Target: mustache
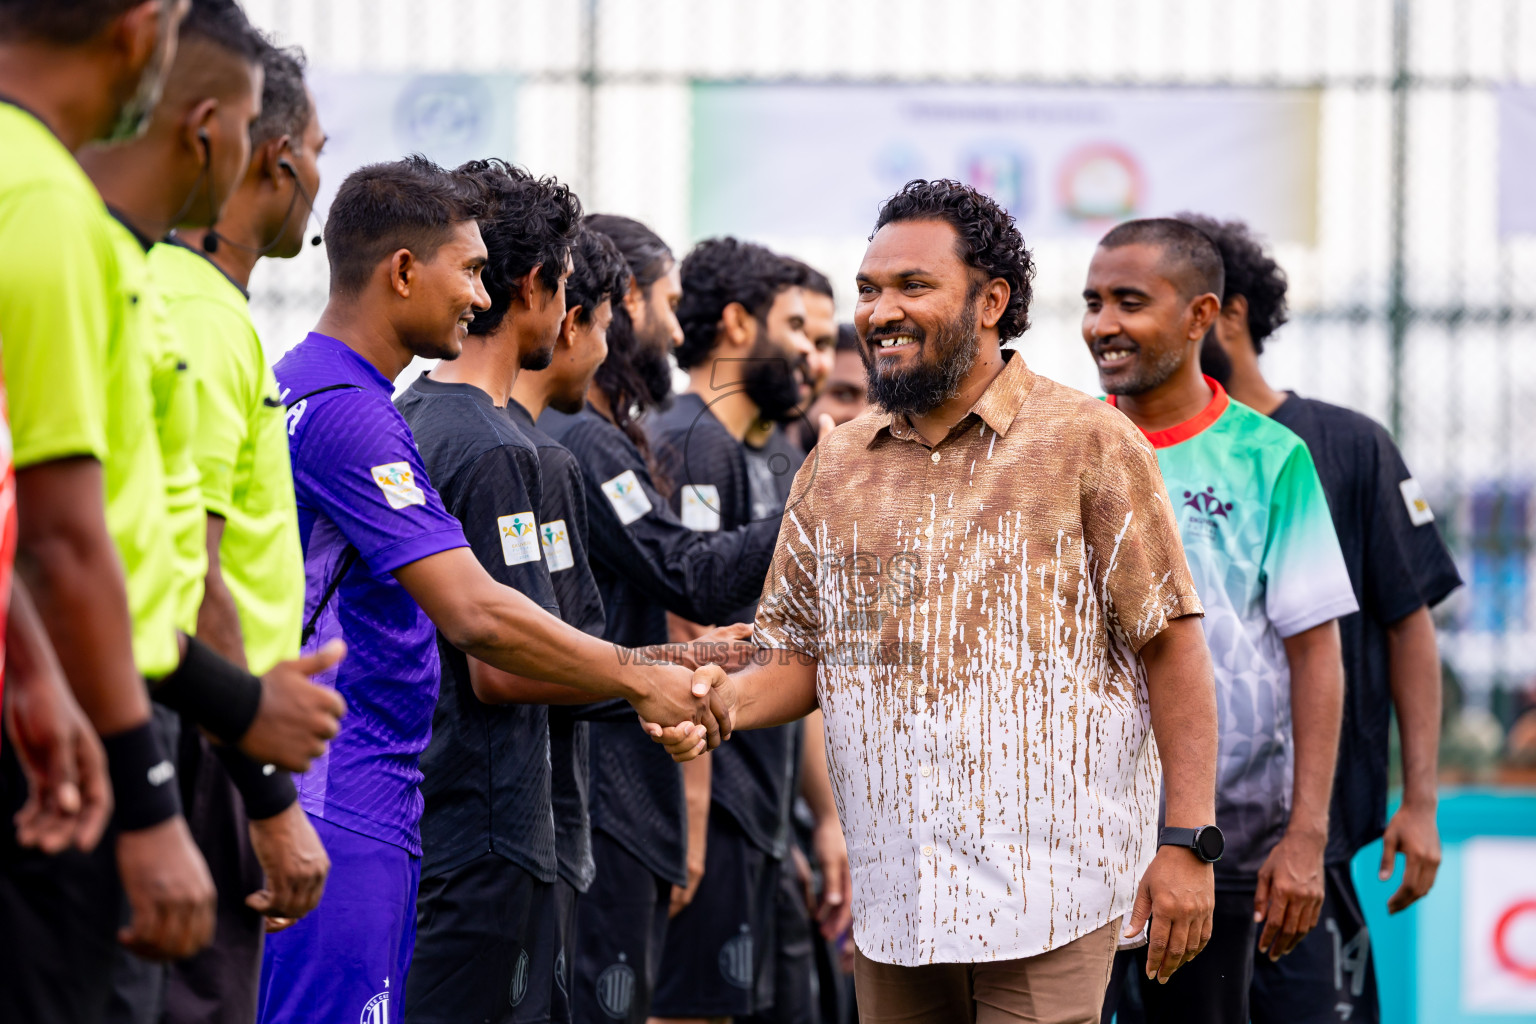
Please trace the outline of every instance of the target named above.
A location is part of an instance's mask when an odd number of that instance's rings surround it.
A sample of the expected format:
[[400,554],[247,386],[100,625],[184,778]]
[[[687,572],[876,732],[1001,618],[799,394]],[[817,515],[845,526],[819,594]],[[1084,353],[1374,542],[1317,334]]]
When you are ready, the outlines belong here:
[[872,345],[883,339],[905,335],[909,335],[920,344],[926,341],[926,331],[915,323],[908,321],[902,321],[895,324],[872,328],[866,336],[865,341],[866,345]]

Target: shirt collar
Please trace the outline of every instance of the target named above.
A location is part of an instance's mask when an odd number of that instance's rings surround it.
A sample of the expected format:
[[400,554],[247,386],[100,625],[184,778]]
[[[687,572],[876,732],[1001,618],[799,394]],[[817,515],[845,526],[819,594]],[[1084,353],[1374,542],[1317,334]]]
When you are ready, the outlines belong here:
[[[972,415],[977,416],[999,436],[1005,436],[1017,416],[1034,384],[1035,376],[1028,368],[1023,357],[1014,350],[1005,349],[1001,352],[1006,364],[965,415],[955,425],[945,439],[964,429]],[[921,436],[904,413],[883,413],[872,422],[873,430],[869,444],[873,444],[883,431],[900,440],[920,440]]]
[[110,215],[129,232],[146,254],[156,242],[144,234],[132,223],[124,213],[115,207],[108,205],[107,209]]
[[204,260],[224,277],[242,296],[248,303],[250,299],[250,293],[242,286],[202,249],[189,244],[177,234],[172,233],[161,243],[180,247]]
[[[1193,417],[1174,426],[1162,430],[1150,431],[1138,427],[1154,448],[1167,448],[1195,437],[1217,421],[1230,405],[1230,400],[1223,386],[1211,376],[1203,376],[1206,382],[1213,392],[1213,396],[1208,405]],[[1109,395],[1106,400],[1111,406],[1117,406],[1117,396]]]
[[333,351],[348,359],[368,377],[371,384],[391,397],[394,392],[394,385],[371,363],[339,339],[317,332],[311,331],[303,342],[320,349]]

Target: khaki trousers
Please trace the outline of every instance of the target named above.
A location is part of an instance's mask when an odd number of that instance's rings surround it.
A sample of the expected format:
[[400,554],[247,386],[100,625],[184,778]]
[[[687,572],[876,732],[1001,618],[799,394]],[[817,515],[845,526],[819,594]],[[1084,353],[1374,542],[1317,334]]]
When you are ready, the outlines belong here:
[[1119,919],[1065,945],[1032,957],[998,962],[938,964],[906,967],[874,962],[856,950],[854,974],[861,1024],[1000,1024],[1023,1021],[1033,1024],[1098,1024],[1121,925]]

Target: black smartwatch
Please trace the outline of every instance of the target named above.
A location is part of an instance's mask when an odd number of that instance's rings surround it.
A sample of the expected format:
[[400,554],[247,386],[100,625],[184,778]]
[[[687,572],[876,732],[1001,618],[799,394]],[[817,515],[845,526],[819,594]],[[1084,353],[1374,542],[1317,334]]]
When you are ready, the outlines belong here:
[[1159,832],[1158,847],[1170,845],[1190,849],[1202,860],[1208,863],[1214,863],[1220,859],[1224,850],[1224,836],[1215,824],[1194,828],[1163,827]]

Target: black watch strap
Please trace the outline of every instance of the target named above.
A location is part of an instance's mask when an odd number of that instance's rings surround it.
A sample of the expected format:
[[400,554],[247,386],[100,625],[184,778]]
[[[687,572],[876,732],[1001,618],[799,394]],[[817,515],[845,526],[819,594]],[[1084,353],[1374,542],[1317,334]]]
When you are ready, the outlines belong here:
[[1164,827],[1160,829],[1158,843],[1159,847],[1169,845],[1190,849],[1202,860],[1212,864],[1220,859],[1224,849],[1224,838],[1218,828],[1212,824],[1198,828]]
[[1164,827],[1159,830],[1158,847],[1171,845],[1194,850],[1199,830],[1194,828]]

